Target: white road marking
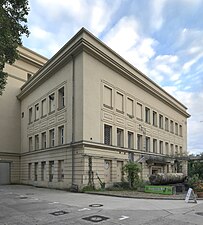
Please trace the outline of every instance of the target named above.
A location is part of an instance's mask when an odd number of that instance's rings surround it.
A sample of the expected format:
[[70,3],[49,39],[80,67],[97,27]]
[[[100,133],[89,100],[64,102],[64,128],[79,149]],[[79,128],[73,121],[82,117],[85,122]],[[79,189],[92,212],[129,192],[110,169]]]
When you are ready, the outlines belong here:
[[83,209],[79,209],[78,211],[83,211],[90,210],[92,209],[86,208],[81,208]]
[[118,219],[120,220],[124,220],[130,218],[127,216],[122,216],[122,217]]

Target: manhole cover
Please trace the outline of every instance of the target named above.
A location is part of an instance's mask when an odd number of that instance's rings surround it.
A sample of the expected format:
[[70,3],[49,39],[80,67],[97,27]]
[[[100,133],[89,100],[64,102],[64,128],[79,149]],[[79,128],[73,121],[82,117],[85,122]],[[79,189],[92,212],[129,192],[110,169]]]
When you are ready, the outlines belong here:
[[100,204],[93,204],[89,205],[89,207],[102,207],[104,205]]
[[82,219],[92,222],[100,222],[108,219],[110,218],[98,215],[95,215],[91,216],[83,218]]
[[49,213],[55,216],[59,216],[62,215],[70,213],[69,212],[61,210],[62,211],[58,211],[51,213]]
[[203,216],[203,212],[198,212],[195,214],[202,216]]

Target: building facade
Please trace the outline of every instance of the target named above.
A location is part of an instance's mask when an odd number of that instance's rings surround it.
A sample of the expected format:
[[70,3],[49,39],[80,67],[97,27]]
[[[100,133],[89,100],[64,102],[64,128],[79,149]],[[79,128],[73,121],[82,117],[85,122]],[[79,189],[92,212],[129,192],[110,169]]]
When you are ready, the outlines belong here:
[[22,86],[17,96],[20,109],[18,120],[20,124],[20,143],[19,178],[21,183],[39,186],[65,189],[75,185],[81,188],[87,185],[99,186],[99,179],[109,185],[123,180],[122,166],[129,160],[139,162],[142,167],[142,179],[147,180],[149,175],[158,172],[182,172],[187,174],[187,162],[184,157],[187,153],[187,119],[189,115],[185,106],[172,97],[156,84],[126,61],[86,30],[82,28],[71,40]]

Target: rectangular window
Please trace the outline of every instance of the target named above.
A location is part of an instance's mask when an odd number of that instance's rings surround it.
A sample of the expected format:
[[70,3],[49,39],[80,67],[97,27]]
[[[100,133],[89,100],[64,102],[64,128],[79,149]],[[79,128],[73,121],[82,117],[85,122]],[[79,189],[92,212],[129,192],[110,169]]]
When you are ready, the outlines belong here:
[[163,115],[160,114],[159,117],[159,128],[162,129],[163,129]]
[[153,111],[153,126],[157,126],[157,112]]
[[55,111],[55,94],[54,93],[50,95],[49,96],[49,113],[51,113]]
[[128,131],[128,148],[130,149],[134,149],[134,136],[133,132]]
[[178,135],[178,123],[175,123],[175,134]]
[[36,104],[35,107],[35,121],[39,119],[39,104]]
[[39,150],[39,135],[37,135],[39,134],[35,135],[35,150]]
[[159,153],[162,154],[163,154],[163,141],[159,141]]
[[54,161],[49,161],[49,182],[52,182],[54,177]]
[[121,129],[117,128],[117,146],[120,147],[124,147],[124,133],[123,129]]
[[146,137],[146,152],[150,152],[150,137]]
[[178,149],[178,145],[175,145],[175,154],[176,156],[179,155]]
[[64,179],[64,160],[59,160],[58,163],[58,181],[63,181]]
[[170,154],[173,155],[174,155],[174,145],[172,143],[170,146]]
[[32,119],[33,115],[33,111],[32,108],[33,107],[29,108],[29,123],[32,123],[33,117]]
[[47,115],[47,102],[45,98],[44,100],[43,98],[42,102],[41,106],[42,104],[41,111],[42,109],[41,113],[41,116],[44,117]]
[[64,144],[64,126],[60,126],[58,129],[58,144],[60,145]]
[[104,125],[104,144],[108,145],[112,145],[112,127],[108,125]]
[[104,106],[109,108],[113,109],[112,104],[112,89],[106,86],[104,86],[104,94],[103,98],[104,96],[103,102]]
[[32,178],[32,163],[29,163],[28,166],[28,180],[31,180]]
[[146,107],[145,108],[145,121],[146,123],[150,123],[150,109]]
[[142,104],[138,103],[137,103],[136,107],[137,105],[136,109],[136,113],[137,119],[142,120]]
[[50,147],[54,147],[55,143],[55,133],[54,129],[50,130],[49,133],[50,142],[49,145],[50,143]]
[[169,155],[169,146],[168,142],[165,142],[165,154],[168,155]]
[[165,130],[168,131],[169,131],[169,120],[166,116],[165,118]]
[[180,155],[181,156],[183,156],[183,151],[181,146],[179,147]]
[[63,87],[59,89],[58,92],[58,109],[61,109],[65,107],[65,102],[64,91],[64,87]]
[[124,97],[121,93],[117,92],[116,93],[116,110],[117,112],[124,113]]
[[179,125],[179,134],[182,138],[183,135],[182,130],[182,125]]
[[170,121],[170,132],[173,133],[174,133],[174,123],[171,119]]
[[157,153],[157,139],[153,139],[153,153]]
[[133,109],[133,104],[134,106],[133,101],[133,100],[129,98],[127,98],[127,115],[131,118],[133,118],[134,114]]
[[34,180],[37,181],[38,173],[38,165],[37,161],[34,165]]
[[142,135],[138,134],[137,135],[137,148],[138,150],[142,150]]
[[42,149],[45,149],[47,146],[46,133],[47,132],[43,132],[41,137],[43,138],[41,138],[42,144]]
[[29,151],[32,151],[33,149],[33,141],[32,137],[29,137]]
[[45,165],[46,167],[46,162],[44,161],[42,162],[41,163],[41,180],[44,181],[46,176],[46,169]]

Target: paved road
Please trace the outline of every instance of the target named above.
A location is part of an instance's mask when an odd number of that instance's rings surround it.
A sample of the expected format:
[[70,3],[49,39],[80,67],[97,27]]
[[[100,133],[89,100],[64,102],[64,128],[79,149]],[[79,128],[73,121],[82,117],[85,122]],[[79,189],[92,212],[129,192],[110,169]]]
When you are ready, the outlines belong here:
[[63,191],[19,185],[8,185],[4,186],[0,186],[0,225],[72,225],[98,224],[113,225],[186,225],[203,224],[203,201],[198,201],[198,203],[186,203],[181,200],[159,200],[139,199],[123,198],[76,193],[71,193]]

